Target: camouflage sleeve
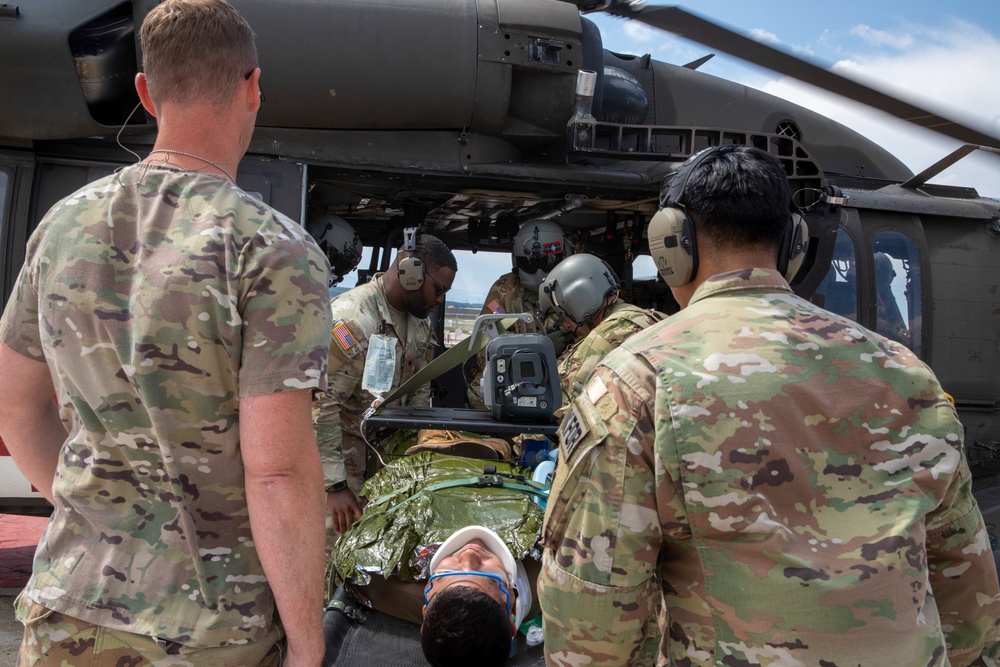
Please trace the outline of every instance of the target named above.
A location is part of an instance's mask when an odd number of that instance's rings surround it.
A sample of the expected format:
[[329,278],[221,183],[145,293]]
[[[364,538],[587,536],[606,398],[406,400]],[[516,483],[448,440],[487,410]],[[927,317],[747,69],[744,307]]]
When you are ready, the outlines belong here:
[[256,249],[245,261],[241,288],[238,318],[242,321],[242,351],[240,359],[239,382],[241,396],[258,395],[277,391],[310,388],[318,394],[326,388],[326,380],[331,316],[327,297],[328,271],[326,259],[311,240],[288,239],[270,242]]
[[41,345],[38,312],[38,300],[36,290],[33,284],[30,268],[27,262],[22,268],[13,291],[0,321],[0,340],[14,351],[21,355],[37,361],[45,361]]
[[626,353],[613,353],[606,361],[625,364],[620,373],[603,364],[598,367],[560,426],[560,448],[556,479],[551,490],[543,532],[544,560],[538,583],[548,664],[564,665],[593,664],[636,665],[650,629],[646,622],[661,596],[656,576],[661,537],[655,497],[656,477],[653,448],[639,443],[650,443],[654,429],[651,411],[652,370]]
[[604,337],[595,333],[586,337],[563,354],[558,365],[558,370],[563,391],[563,404],[568,405],[581,391],[585,382],[598,364],[613,348]]
[[342,447],[341,411],[360,385],[366,356],[367,340],[356,337],[347,329],[348,342],[354,341],[346,350],[337,337],[338,333],[345,335],[341,327],[349,327],[349,323],[337,322],[333,328],[333,339],[330,343],[330,357],[328,390],[313,404],[313,420],[324,473],[324,484],[328,485],[348,479]]
[[480,314],[498,314],[507,312],[504,306],[504,291],[501,284],[503,276],[500,278],[491,287],[484,301]]
[[[930,583],[946,635],[950,664],[957,667],[984,664],[980,657],[1000,661],[1000,587],[997,582],[997,573],[984,521],[971,491],[971,474],[963,454],[953,480],[938,508],[928,516],[927,535],[928,564]],[[938,411],[947,411],[957,421],[950,403],[942,398]]]

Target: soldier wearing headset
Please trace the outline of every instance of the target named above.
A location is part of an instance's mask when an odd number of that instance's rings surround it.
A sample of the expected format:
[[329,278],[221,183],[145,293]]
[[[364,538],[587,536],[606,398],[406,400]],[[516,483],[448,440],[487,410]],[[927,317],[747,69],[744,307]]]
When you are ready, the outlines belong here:
[[[371,281],[333,298],[330,303],[333,318],[328,391],[313,407],[313,419],[323,464],[328,507],[334,532],[342,533],[362,514],[362,505],[358,498],[366,475],[368,452],[361,430],[362,417],[376,397],[403,383],[431,361],[437,343],[426,318],[441,305],[454,280],[458,263],[449,248],[439,238],[407,229],[404,243],[387,272],[375,274]],[[403,406],[426,406],[429,402],[429,389],[422,389],[403,397]]]
[[662,602],[660,664],[755,664],[992,664],[1000,652],[1000,589],[982,517],[972,495],[958,416],[931,370],[904,346],[798,297],[788,285],[805,253],[806,224],[793,212],[785,168],[776,156],[747,146],[730,145],[703,150],[680,167],[666,186],[648,231],[652,257],[683,310],[634,336],[601,360],[560,426],[560,457],[543,530],[544,562],[538,583],[548,664],[635,665],[649,611]]

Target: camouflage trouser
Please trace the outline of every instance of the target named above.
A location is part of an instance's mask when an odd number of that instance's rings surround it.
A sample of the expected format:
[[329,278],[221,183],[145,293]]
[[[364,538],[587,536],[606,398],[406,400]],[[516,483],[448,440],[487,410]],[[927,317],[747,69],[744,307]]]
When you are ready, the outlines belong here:
[[48,609],[30,600],[22,593],[16,603],[25,631],[16,667],[52,666],[57,667],[109,666],[115,667],[277,667],[281,664],[282,631],[276,624],[264,640],[246,645],[199,649],[193,649],[175,643],[146,636],[113,630],[85,622]]

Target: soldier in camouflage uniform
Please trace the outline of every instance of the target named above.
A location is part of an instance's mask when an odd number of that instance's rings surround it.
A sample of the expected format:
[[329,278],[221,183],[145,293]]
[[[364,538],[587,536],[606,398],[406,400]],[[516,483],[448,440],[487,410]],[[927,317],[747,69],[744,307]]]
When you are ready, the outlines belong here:
[[[565,236],[558,224],[547,220],[537,220],[525,223],[514,237],[512,250],[513,270],[497,279],[488,292],[480,314],[508,314],[527,313],[537,315],[539,302],[538,288],[547,275],[568,253]],[[544,333],[552,339],[558,356],[563,350],[569,337],[562,328],[558,317],[551,317],[540,321],[537,317],[530,323],[520,320],[515,323],[511,333]],[[485,363],[484,352],[469,362],[470,383],[467,399],[471,407],[480,408],[484,406],[478,381]]]
[[148,13],[141,30],[144,68],[135,81],[144,108],[161,119],[156,144],[146,160],[85,187],[53,206],[29,241],[24,266],[0,325],[0,420],[2,436],[25,475],[55,507],[39,544],[30,581],[16,604],[26,631],[18,665],[278,665],[283,633],[288,639],[284,664],[318,666],[322,659],[323,512],[320,463],[309,418],[312,393],[325,388],[329,324],[326,259],[300,226],[239,189],[232,180],[260,107],[256,52],[251,28],[225,0],[167,0]]
[[[726,146],[692,158],[686,183],[679,182],[686,214],[694,222],[698,260],[691,282],[671,287],[683,311],[636,335],[600,363],[560,426],[560,459],[543,530],[544,557],[539,586],[549,665],[634,665],[649,608],[662,598],[666,607],[659,665],[993,665],[999,657],[1000,591],[983,520],[971,492],[958,417],[932,372],[906,348],[794,295],[774,259],[788,219],[789,192],[783,168],[774,156],[748,147]],[[668,283],[673,263],[657,264]],[[650,224],[650,239],[663,233]]]
[[551,271],[540,287],[539,317],[556,317],[561,319],[564,330],[571,332],[576,340],[560,357],[557,369],[562,389],[562,405],[556,416],[564,414],[571,402],[579,393],[590,374],[602,358],[634,334],[663,319],[663,315],[656,310],[647,310],[619,300],[620,281],[613,269],[605,262],[594,255],[580,254],[566,259]]
[[[389,336],[394,342],[395,362],[391,386],[398,387],[431,361],[437,344],[427,318],[443,301],[455,278],[457,263],[453,254],[439,238],[424,234],[418,237],[416,249],[411,252],[400,250],[387,272],[377,274],[368,282],[330,300],[333,324],[330,345],[329,389],[313,408],[313,419],[323,464],[328,510],[336,533],[343,533],[362,513],[358,499],[366,476],[368,448],[361,432],[362,416],[377,397],[361,387],[371,338],[375,335]],[[400,263],[409,257],[422,262],[419,285],[407,284],[407,266],[400,270]],[[405,406],[425,406],[429,404],[429,386],[409,394],[402,399]]]

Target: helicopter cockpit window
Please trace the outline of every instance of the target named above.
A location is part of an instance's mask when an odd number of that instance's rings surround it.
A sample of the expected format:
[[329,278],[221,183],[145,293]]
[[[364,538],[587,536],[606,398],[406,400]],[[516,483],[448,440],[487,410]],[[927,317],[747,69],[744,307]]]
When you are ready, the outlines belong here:
[[813,301],[826,309],[857,321],[857,301],[856,256],[854,242],[846,230],[841,228],[836,239],[834,253],[829,270],[813,296]]
[[497,279],[512,270],[511,257],[510,252],[494,252],[480,251],[476,253],[462,249],[452,249],[458,263],[458,270],[446,303],[444,330],[444,347],[450,347],[470,335],[476,318],[483,308],[487,294]]
[[905,345],[918,354],[921,346],[920,330],[922,318],[921,299],[922,286],[916,244],[906,235],[893,231],[885,231],[876,235],[873,240],[872,255],[875,291],[876,330],[887,337]]

